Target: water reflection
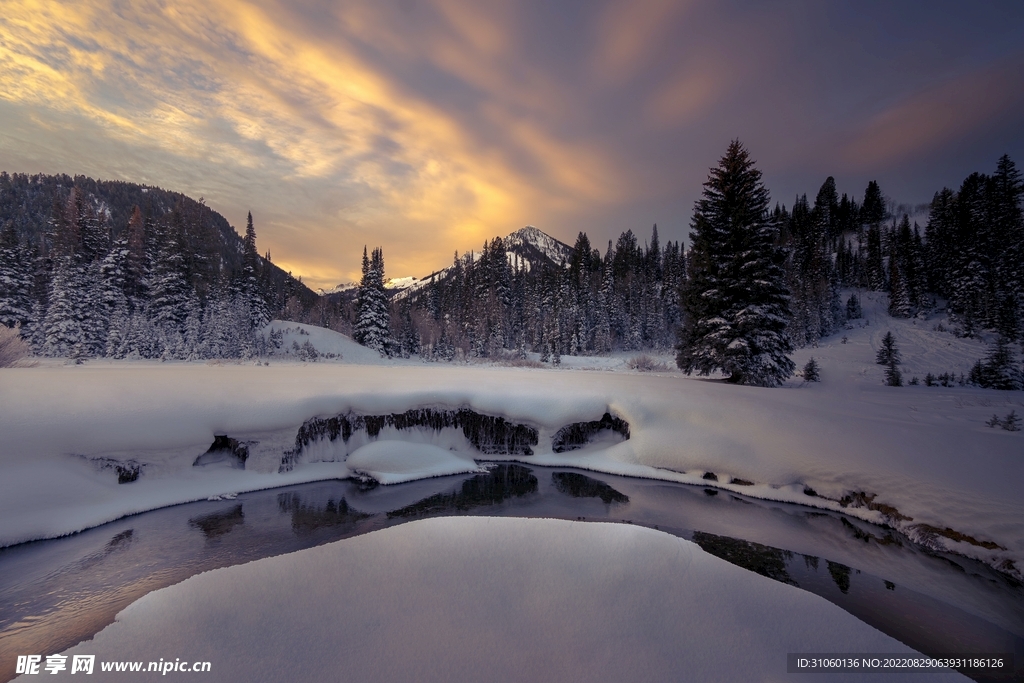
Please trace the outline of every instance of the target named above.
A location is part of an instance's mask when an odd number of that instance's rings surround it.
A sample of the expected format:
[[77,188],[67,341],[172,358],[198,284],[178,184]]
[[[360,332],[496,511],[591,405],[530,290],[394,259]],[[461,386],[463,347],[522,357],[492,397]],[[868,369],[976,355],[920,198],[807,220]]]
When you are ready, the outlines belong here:
[[692,540],[708,553],[741,567],[780,582],[796,586],[797,582],[792,579],[787,570],[787,566],[794,553],[746,541],[697,531],[693,533]]
[[563,494],[578,498],[593,497],[600,498],[605,504],[618,503],[628,503],[630,498],[603,482],[576,472],[557,472],[552,474],[552,479],[556,489]]
[[371,516],[351,509],[344,496],[337,499],[332,497],[322,504],[313,504],[303,501],[301,494],[297,490],[278,494],[277,500],[280,511],[291,515],[291,526],[296,534],[305,535],[321,529],[326,529],[338,527],[351,527],[356,523]]
[[829,573],[836,585],[843,594],[848,594],[850,587],[850,576],[851,568],[840,563],[829,561],[827,563]]
[[490,469],[487,474],[477,475],[463,482],[459,490],[453,493],[437,494],[413,504],[387,513],[388,518],[437,516],[447,513],[468,511],[480,507],[494,505],[513,498],[522,497],[537,492],[538,480],[529,468],[516,464],[500,464]]
[[96,633],[113,620],[115,614],[142,595],[204,571],[307,548],[421,518],[457,514],[623,521],[660,529],[696,542],[707,552],[746,569],[824,597],[873,626],[925,653],[1012,652],[1024,667],[1024,593],[1019,584],[979,563],[921,549],[893,530],[829,512],[747,498],[716,489],[509,463],[492,466],[486,474],[458,475],[389,486],[368,487],[352,480],[322,482],[245,494],[232,501],[204,501],[136,515],[73,536],[0,549],[0,681],[12,676],[16,654],[58,652]]
[[189,526],[200,529],[208,540],[212,540],[230,532],[234,527],[244,524],[244,516],[242,503],[238,503],[231,510],[196,517],[189,520]]

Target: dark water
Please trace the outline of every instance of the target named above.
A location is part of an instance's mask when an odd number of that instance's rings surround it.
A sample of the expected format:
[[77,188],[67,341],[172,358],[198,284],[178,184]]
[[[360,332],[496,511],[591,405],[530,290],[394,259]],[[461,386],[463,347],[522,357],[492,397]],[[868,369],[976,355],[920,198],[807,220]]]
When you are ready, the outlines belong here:
[[543,517],[629,523],[652,527],[694,541],[705,550],[732,563],[821,596],[913,648],[927,654],[1014,653],[1017,669],[1012,677],[977,680],[1024,680],[1024,587],[979,563],[921,549],[891,530],[834,513],[746,498],[713,489],[555,468],[504,464],[491,467],[489,474],[438,478],[400,485],[368,487],[352,480],[322,482],[239,495],[237,499],[191,503],[133,516],[65,538],[0,548],[0,681],[12,679],[17,654],[53,654],[88,638],[113,621],[115,614],[141,596],[204,571],[291,552],[421,518],[448,515]]

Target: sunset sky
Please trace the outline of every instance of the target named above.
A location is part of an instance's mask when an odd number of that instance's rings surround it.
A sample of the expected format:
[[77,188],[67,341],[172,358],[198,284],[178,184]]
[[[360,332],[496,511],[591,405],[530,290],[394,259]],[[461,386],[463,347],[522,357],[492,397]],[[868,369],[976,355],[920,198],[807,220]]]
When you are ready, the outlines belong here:
[[665,239],[683,239],[702,183],[732,138],[742,139],[759,165],[774,199],[789,205],[797,193],[814,194],[828,174],[858,199],[871,178],[896,202],[923,203],[944,185],[957,186],[972,170],[990,172],[1003,152],[1024,167],[1024,6],[1023,2],[756,2],[388,0],[195,1],[4,0],[0,15],[0,171],[79,174],[151,184],[201,197],[241,229],[248,209],[254,214],[260,249],[315,288],[357,278],[363,244],[383,246],[389,276],[422,275],[450,263],[454,250],[478,249],[484,240],[532,224],[570,244],[581,229],[600,247],[629,227],[646,239],[654,222]]

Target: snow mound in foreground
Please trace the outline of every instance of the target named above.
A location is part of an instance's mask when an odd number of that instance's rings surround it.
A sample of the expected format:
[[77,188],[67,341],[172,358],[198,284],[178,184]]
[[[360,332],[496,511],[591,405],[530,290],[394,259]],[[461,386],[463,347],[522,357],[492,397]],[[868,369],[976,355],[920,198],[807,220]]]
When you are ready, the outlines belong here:
[[382,484],[396,484],[423,478],[477,472],[482,470],[469,455],[427,444],[398,441],[375,441],[362,446],[349,455],[346,463],[349,469],[355,473],[368,475]]
[[[908,648],[819,597],[730,565],[684,540],[656,531],[624,525],[535,519],[443,518],[418,521],[311,549],[197,575],[177,585],[148,594],[121,612],[114,623],[67,654],[97,654],[97,661],[185,656],[191,661],[209,661],[216,680],[307,681],[554,681],[783,680],[789,652],[845,652],[912,653]],[[885,681],[919,681],[920,675],[892,672]],[[930,681],[967,680],[955,673],[934,673]],[[116,679],[122,674],[102,673],[96,666],[97,680]],[[826,680],[811,673],[800,680]]]
[[[272,332],[278,332],[282,335],[280,348],[272,350],[271,356],[277,358],[285,357],[300,360],[329,360],[364,365],[378,365],[390,362],[375,351],[359,344],[346,335],[321,327],[293,322],[274,320],[262,330],[263,337],[267,340]],[[315,350],[312,355],[307,344]]]

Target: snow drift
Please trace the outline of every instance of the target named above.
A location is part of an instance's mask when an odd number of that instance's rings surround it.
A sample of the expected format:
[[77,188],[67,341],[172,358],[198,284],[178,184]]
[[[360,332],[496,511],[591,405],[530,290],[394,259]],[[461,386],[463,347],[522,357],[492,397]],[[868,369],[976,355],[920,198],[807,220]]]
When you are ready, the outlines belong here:
[[[657,531],[624,525],[553,520],[455,517],[418,521],[306,550],[200,574],[177,585],[150,593],[123,610],[111,625],[65,654],[94,654],[99,661],[185,656],[191,661],[209,661],[216,680],[487,681],[554,681],[781,680],[786,677],[786,652],[876,652],[912,654],[910,649],[819,597],[728,564],[687,541]],[[930,672],[929,681],[967,681],[956,672]],[[887,672],[886,681],[919,681],[914,673]],[[97,665],[96,680],[113,680],[122,674],[100,672]],[[831,680],[835,676],[803,674],[799,680]],[[138,680],[161,680],[159,674],[141,674]]]

